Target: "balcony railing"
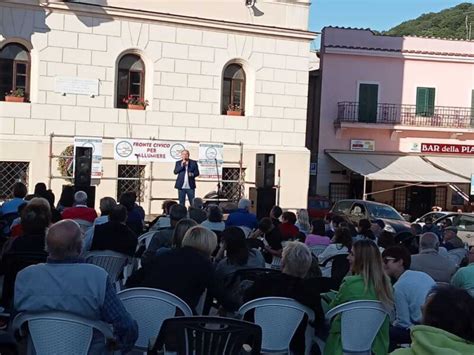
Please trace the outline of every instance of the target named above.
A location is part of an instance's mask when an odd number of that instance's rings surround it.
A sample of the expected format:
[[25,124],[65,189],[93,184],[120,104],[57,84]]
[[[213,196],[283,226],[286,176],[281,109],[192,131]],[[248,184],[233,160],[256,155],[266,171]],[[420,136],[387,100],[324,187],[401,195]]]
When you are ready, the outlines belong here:
[[427,112],[418,112],[415,105],[392,104],[382,103],[377,105],[377,111],[359,115],[359,102],[338,102],[338,111],[337,122],[369,123],[378,124],[384,124],[403,125],[419,127],[459,128],[474,128],[474,109],[465,107],[456,107],[438,106],[433,109],[428,109]]

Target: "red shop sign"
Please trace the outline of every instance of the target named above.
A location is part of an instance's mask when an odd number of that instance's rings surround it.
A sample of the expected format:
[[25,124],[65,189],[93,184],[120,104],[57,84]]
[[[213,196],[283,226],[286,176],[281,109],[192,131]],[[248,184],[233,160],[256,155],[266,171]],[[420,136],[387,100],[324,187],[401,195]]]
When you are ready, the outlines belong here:
[[421,153],[426,153],[449,154],[470,154],[474,155],[474,145],[452,144],[425,143],[421,143]]

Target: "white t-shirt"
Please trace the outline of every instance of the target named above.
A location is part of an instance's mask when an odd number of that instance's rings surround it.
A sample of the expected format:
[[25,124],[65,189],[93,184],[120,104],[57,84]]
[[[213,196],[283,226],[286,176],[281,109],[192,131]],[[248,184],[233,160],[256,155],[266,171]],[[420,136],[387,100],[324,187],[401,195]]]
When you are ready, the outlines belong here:
[[184,182],[182,188],[183,189],[190,189],[188,173],[188,169],[189,161],[185,168],[185,173]]

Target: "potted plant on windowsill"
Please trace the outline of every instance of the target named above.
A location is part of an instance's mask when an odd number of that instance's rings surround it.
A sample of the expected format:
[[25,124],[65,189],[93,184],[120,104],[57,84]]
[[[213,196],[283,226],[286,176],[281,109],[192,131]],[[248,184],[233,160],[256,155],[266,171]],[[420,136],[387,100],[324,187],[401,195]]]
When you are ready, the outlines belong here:
[[128,109],[135,110],[145,110],[148,105],[149,105],[148,100],[145,100],[141,98],[131,96],[123,100],[127,105]]
[[240,106],[240,105],[233,104],[229,104],[227,110],[227,115],[234,116],[241,116],[243,115],[243,111]]
[[16,90],[11,90],[11,91],[5,94],[5,101],[8,102],[24,102],[25,100],[25,93],[23,89],[14,89]]

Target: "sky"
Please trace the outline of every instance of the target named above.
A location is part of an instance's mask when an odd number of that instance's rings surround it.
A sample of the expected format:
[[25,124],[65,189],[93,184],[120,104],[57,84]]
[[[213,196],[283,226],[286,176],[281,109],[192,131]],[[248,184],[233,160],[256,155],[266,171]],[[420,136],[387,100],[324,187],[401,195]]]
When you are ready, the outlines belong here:
[[[367,0],[313,0],[310,10],[310,30],[320,32],[323,27],[331,25],[338,26],[364,28],[369,28],[380,31],[389,29],[399,24],[404,21],[416,18],[424,13],[435,12],[464,3],[470,0]],[[319,39],[316,39],[317,47],[319,47]]]

